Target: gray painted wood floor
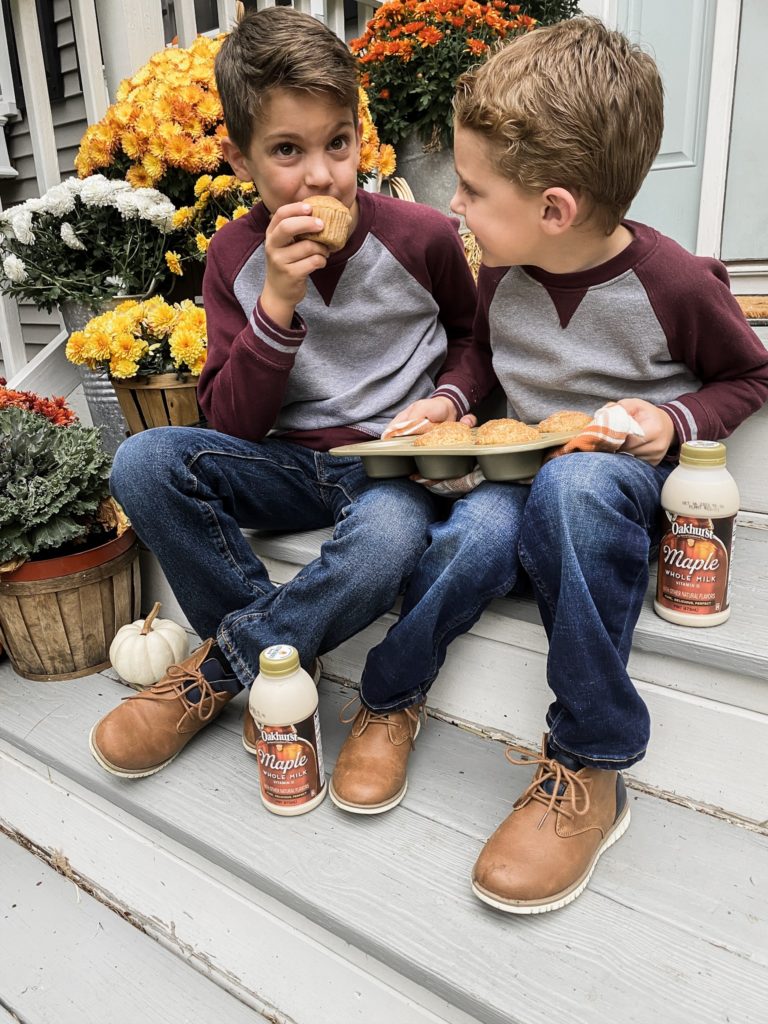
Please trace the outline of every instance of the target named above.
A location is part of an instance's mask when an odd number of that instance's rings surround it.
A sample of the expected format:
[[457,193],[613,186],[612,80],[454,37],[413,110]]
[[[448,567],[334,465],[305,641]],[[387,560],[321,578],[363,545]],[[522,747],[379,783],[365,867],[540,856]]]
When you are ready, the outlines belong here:
[[[479,903],[469,891],[469,873],[481,846],[529,779],[530,770],[507,765],[501,745],[430,719],[411,760],[409,791],[403,804],[391,814],[368,819],[344,815],[327,800],[309,815],[287,820],[270,815],[260,806],[254,762],[240,746],[242,697],[166,770],[148,779],[128,783],[103,773],[88,754],[87,737],[92,724],[127,694],[125,688],[104,675],[58,684],[31,683],[14,676],[6,661],[0,668],[0,740],[27,756],[45,761],[53,770],[205,858],[212,874],[224,870],[416,985],[429,990],[473,1020],[495,1024],[632,1024],[765,1024],[768,1019],[768,837],[635,791],[630,793],[633,821],[628,833],[602,859],[585,894],[565,910],[528,919],[503,915]],[[326,770],[331,771],[345,731],[337,722],[338,709],[350,693],[325,681],[320,694]],[[71,971],[91,972],[97,960],[86,944],[68,958]],[[106,976],[94,973],[94,986],[106,986]],[[137,934],[137,949],[145,950],[148,939]],[[69,899],[74,899],[72,883],[62,881]],[[193,985],[195,973],[178,961]],[[197,1019],[239,1020],[232,1015]]]

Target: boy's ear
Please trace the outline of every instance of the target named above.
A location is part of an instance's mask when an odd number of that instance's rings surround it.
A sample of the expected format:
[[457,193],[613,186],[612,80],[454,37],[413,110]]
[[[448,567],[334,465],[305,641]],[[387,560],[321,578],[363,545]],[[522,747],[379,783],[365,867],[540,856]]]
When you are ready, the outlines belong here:
[[558,235],[573,225],[578,215],[578,202],[573,193],[563,187],[553,187],[545,190],[542,194],[542,198],[544,205],[542,220],[542,226],[545,232],[552,235]]
[[243,181],[250,181],[252,177],[246,165],[246,159],[242,152],[232,139],[224,135],[220,140],[221,144],[222,154],[227,163],[229,163],[237,177]]

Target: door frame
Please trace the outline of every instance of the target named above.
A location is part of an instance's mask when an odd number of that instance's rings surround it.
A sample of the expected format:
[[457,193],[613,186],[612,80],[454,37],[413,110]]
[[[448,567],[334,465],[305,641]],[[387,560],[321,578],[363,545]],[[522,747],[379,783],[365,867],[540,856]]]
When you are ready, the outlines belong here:
[[[713,48],[704,151],[702,161],[702,176],[696,247],[696,255],[720,256],[724,207],[742,4],[740,0],[716,0],[716,7]],[[580,7],[583,13],[597,16],[609,26],[615,27],[618,22],[619,0],[581,0]],[[729,272],[736,277],[768,273],[768,265],[730,263]],[[740,287],[743,281],[734,282],[734,291],[747,291]]]

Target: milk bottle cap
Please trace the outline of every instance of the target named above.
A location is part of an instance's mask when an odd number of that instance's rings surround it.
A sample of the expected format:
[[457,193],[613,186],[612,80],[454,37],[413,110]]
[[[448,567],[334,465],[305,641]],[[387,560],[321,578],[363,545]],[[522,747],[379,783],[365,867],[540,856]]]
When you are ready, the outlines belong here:
[[683,443],[680,450],[680,463],[685,465],[702,466],[726,465],[726,447],[723,443],[716,441],[697,440]]
[[285,644],[277,644],[266,648],[260,653],[259,660],[260,671],[263,675],[275,677],[289,675],[296,671],[300,665],[299,655],[295,647]]

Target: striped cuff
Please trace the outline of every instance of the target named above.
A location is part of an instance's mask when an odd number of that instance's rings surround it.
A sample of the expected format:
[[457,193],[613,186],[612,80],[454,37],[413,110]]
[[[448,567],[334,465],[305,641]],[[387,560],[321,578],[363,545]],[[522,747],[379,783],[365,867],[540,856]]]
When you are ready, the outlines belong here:
[[440,386],[432,393],[431,398],[440,397],[444,397],[450,400],[454,406],[457,412],[457,419],[469,413],[470,404],[466,396],[456,385],[449,384],[445,384]]
[[257,339],[276,351],[292,356],[296,354],[306,335],[306,323],[295,311],[290,328],[286,328],[278,324],[264,312],[259,298],[249,320],[249,325]]
[[663,410],[671,417],[681,444],[686,441],[698,439],[698,425],[690,409],[682,401],[676,400],[659,406]]

